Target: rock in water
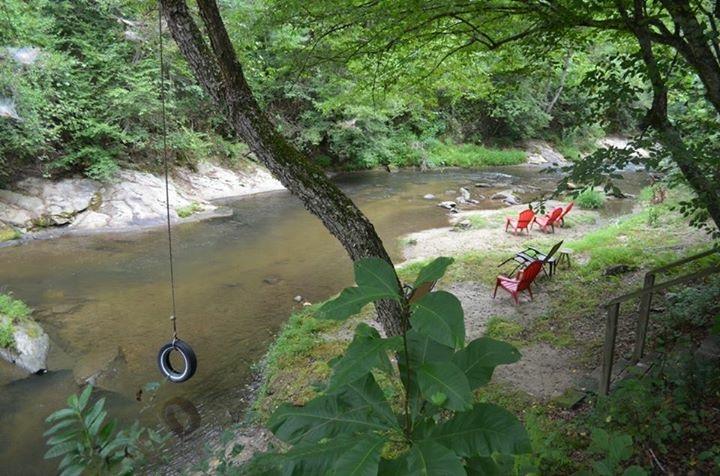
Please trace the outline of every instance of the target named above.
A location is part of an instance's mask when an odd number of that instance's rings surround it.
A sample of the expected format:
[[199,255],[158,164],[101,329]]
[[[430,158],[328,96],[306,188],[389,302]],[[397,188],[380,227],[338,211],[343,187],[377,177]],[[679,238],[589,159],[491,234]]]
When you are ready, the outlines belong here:
[[422,197],[427,200],[432,200],[436,198],[435,195],[431,194],[427,194]]
[[471,195],[470,196],[470,191],[466,188],[465,187],[461,187],[459,190],[462,197],[465,201],[470,201]]
[[[14,330],[13,336],[14,344],[9,348],[0,348],[0,357],[15,365],[29,373],[38,374],[43,374],[46,370],[46,362],[50,344],[49,337],[38,324],[31,320],[25,322],[13,324]],[[5,326],[10,318],[6,316],[0,316],[0,325]]]
[[295,302],[300,303],[303,301],[303,297],[300,295],[296,295],[293,299]]
[[522,202],[515,196],[511,190],[505,190],[496,193],[491,196],[491,199],[496,200],[501,200],[505,203],[511,205],[516,205]]
[[436,206],[450,210],[455,210],[457,206],[457,203],[452,201],[444,201],[440,203]]

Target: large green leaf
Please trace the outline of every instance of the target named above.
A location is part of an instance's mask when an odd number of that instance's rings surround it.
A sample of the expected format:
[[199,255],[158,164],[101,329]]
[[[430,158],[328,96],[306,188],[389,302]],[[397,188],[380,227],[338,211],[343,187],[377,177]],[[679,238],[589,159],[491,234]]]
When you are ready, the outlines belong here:
[[424,397],[432,402],[437,406],[457,411],[469,410],[472,406],[473,395],[467,379],[462,371],[454,364],[450,362],[427,362],[419,367],[417,372],[418,384]]
[[431,292],[412,306],[413,310],[411,320],[412,327],[419,332],[428,336],[440,343],[455,348],[464,346],[465,334],[464,315],[460,301],[453,295],[444,291]]
[[408,464],[408,474],[412,475],[431,476],[465,476],[466,472],[458,455],[451,450],[443,446],[431,441],[424,441],[414,445],[411,449],[407,458]]
[[378,467],[380,460],[380,454],[382,447],[385,443],[385,439],[376,435],[364,435],[355,440],[358,442],[353,447],[343,453],[334,465],[332,474],[339,476],[376,476],[378,472]]
[[382,390],[375,380],[372,374],[367,374],[362,378],[346,385],[341,391],[357,405],[364,405],[368,407],[368,411],[377,417],[389,427],[399,428],[397,417],[393,412]]
[[319,443],[305,443],[297,445],[290,450],[283,454],[269,455],[263,455],[262,459],[266,466],[261,474],[276,474],[271,470],[272,466],[282,466],[280,474],[288,476],[327,475],[332,471],[333,467],[340,458],[358,444],[358,439],[350,436],[342,436]]
[[436,281],[443,277],[448,266],[449,266],[454,262],[454,258],[444,257],[439,257],[421,269],[414,284],[414,288],[428,282]]
[[427,439],[436,442],[454,450],[463,457],[482,456],[490,456],[494,453],[507,454],[523,454],[531,451],[529,438],[523,426],[513,414],[496,405],[485,403],[474,405],[471,411],[456,414],[453,418],[437,426]]
[[[407,390],[409,395],[411,413],[414,419],[419,413],[421,409],[421,396],[419,387],[417,384],[417,373],[416,369],[426,362],[438,362],[449,361],[453,354],[453,349],[438,343],[426,335],[420,333],[412,329],[406,334],[410,367],[410,377],[409,375],[410,386]],[[408,366],[407,366],[404,352],[399,352],[399,357],[398,364],[402,381],[404,386],[408,380]]]
[[374,382],[350,388],[343,388],[339,392],[315,398],[302,408],[285,404],[278,408],[269,419],[268,427],[277,437],[289,443],[296,444],[302,442],[317,442],[324,438],[330,438],[346,433],[356,433],[388,430],[394,426],[394,422],[389,422],[386,413],[377,409],[380,404],[377,400],[376,395],[368,395],[364,393],[366,387],[378,386]]
[[390,350],[397,350],[402,344],[401,338],[397,337],[387,339],[383,339],[375,328],[361,322],[356,328],[355,337],[342,357],[335,361],[328,389],[331,391],[358,379],[374,368],[379,368],[387,372],[392,372],[392,367],[386,351]]
[[355,280],[358,287],[362,288],[379,290],[389,295],[393,295],[397,297],[401,294],[396,273],[394,267],[389,263],[379,258],[365,258],[354,263]]
[[398,294],[388,292],[382,289],[370,288],[351,287],[343,290],[337,298],[327,302],[321,306],[318,312],[318,318],[322,319],[337,320],[343,320],[361,311],[364,306],[377,300],[384,299],[399,299]]
[[499,455],[498,461],[492,457],[474,457],[466,460],[466,470],[468,476],[505,476],[509,474],[513,474],[514,458],[510,457],[503,457],[503,455]]
[[481,337],[471,342],[464,348],[455,353],[452,360],[465,374],[469,382],[472,390],[489,382],[492,376],[494,369],[497,365],[514,363],[520,359],[521,355],[519,351],[510,344],[486,337]]

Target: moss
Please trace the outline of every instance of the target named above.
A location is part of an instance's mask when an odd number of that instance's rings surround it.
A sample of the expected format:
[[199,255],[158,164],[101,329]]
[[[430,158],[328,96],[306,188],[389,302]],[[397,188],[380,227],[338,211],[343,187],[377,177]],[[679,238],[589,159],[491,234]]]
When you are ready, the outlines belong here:
[[517,346],[521,346],[523,342],[520,338],[524,328],[519,324],[499,316],[493,316],[488,320],[485,335],[487,336],[496,339],[511,343]]
[[203,210],[202,206],[198,202],[193,202],[185,207],[181,207],[177,209],[177,213],[180,218],[186,218],[190,216]]
[[0,222],[0,243],[17,239],[18,239],[23,235],[19,231],[14,228],[7,226],[3,226]]

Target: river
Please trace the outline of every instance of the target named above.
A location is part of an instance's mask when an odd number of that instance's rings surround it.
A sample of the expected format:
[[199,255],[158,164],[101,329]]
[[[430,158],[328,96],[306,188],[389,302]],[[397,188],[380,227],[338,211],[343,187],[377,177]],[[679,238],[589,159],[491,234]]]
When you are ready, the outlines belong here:
[[[36,310],[34,315],[51,337],[52,343],[48,374],[20,379],[10,365],[0,361],[0,473],[12,475],[53,475],[58,460],[44,462],[43,419],[63,404],[68,395],[79,390],[72,373],[101,367],[121,352],[125,360],[106,393],[111,414],[126,422],[140,419],[145,425],[163,427],[161,414],[164,403],[179,396],[193,403],[201,417],[200,427],[182,440],[173,438],[170,456],[190,460],[200,457],[200,448],[224,426],[241,418],[247,405],[247,385],[252,380],[253,364],[260,360],[288,315],[300,305],[292,299],[297,294],[312,302],[325,299],[351,283],[351,262],[339,244],[332,238],[317,219],[304,210],[299,201],[286,192],[274,192],[225,202],[234,212],[231,217],[181,225],[174,228],[179,336],[193,345],[199,360],[198,374],[187,383],[162,385],[152,398],[135,398],[145,383],[161,380],[155,362],[157,349],[170,338],[167,244],[163,230],[83,236],[67,236],[0,249],[0,289],[9,290]],[[446,211],[435,205],[442,200],[454,200],[459,186],[469,186],[474,195],[495,190],[472,187],[475,181],[486,181],[493,171],[515,176],[519,184],[530,184],[549,190],[557,178],[530,167],[506,167],[479,171],[450,171],[423,173],[404,171],[393,174],[370,172],[338,176],[336,180],[372,220],[394,259],[401,260],[398,238],[406,233],[447,225]],[[614,213],[631,206],[630,202],[613,201]],[[500,207],[499,203],[483,199],[481,208]],[[426,193],[438,196],[434,201],[422,198]]]

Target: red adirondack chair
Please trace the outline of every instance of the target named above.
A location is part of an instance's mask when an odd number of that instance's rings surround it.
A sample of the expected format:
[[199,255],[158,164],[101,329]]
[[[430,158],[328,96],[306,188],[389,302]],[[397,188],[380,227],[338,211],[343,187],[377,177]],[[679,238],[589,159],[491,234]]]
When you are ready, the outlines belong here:
[[571,201],[565,208],[559,219],[560,221],[560,226],[563,227],[564,225],[564,218],[570,211],[573,207],[575,202]]
[[530,224],[531,225],[535,217],[535,213],[531,209],[527,209],[522,211],[516,220],[511,217],[507,217],[505,231],[507,232],[510,227],[512,227],[513,233],[517,234],[519,231],[526,230],[529,235]]
[[563,207],[556,207],[549,215],[541,216],[535,216],[533,223],[537,223],[540,227],[541,231],[547,232],[549,227],[554,234],[554,222],[558,221],[563,212]]
[[519,294],[523,291],[527,290],[530,295],[531,299],[533,299],[532,291],[530,286],[542,268],[543,261],[535,260],[523,270],[519,272],[516,278],[512,278],[501,275],[497,277],[496,284],[493,294],[493,298],[495,299],[498,287],[501,287],[511,294],[516,304],[519,304]]

